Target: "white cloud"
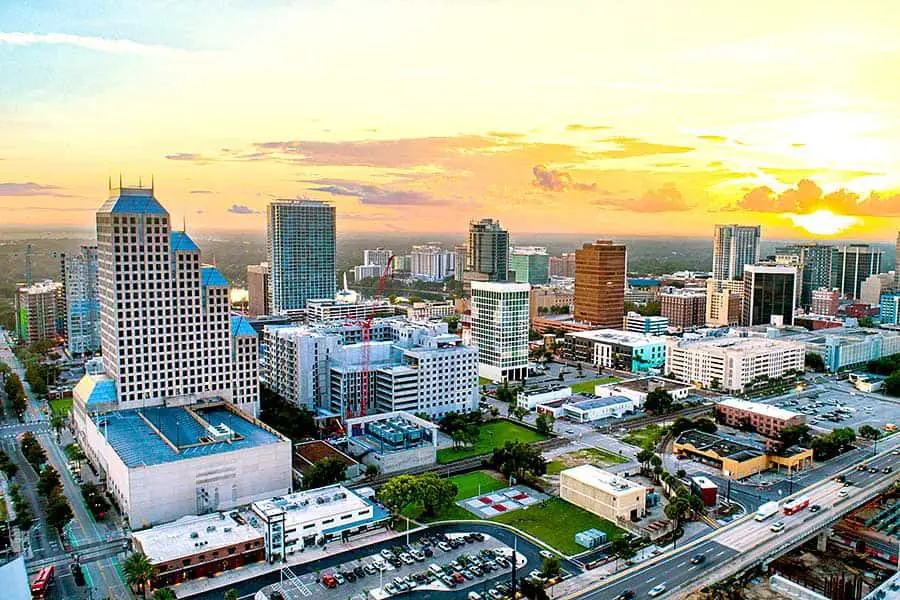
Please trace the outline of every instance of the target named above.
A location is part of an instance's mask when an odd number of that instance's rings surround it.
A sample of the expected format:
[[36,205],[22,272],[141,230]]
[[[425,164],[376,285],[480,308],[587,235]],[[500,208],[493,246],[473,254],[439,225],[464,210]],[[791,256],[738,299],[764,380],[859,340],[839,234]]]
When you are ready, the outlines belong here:
[[44,34],[17,32],[0,32],[0,44],[6,44],[20,46],[26,46],[38,44],[67,45],[108,53],[137,55],[148,57],[167,57],[190,54],[186,51],[161,45],[145,44],[130,40],[93,37],[59,33],[48,33]]

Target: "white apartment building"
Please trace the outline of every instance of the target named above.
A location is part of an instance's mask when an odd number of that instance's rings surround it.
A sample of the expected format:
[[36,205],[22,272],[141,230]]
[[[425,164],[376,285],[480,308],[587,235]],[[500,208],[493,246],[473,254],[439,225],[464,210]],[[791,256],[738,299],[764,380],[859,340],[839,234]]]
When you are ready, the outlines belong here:
[[380,278],[383,273],[385,267],[381,265],[369,264],[364,265],[358,265],[354,267],[354,281],[358,282],[364,279],[371,278]]
[[526,283],[510,283],[473,281],[471,293],[471,326],[469,333],[472,342],[479,350],[479,375],[495,381],[522,380],[527,375],[528,361],[529,300],[531,286]]
[[264,328],[265,354],[261,363],[261,380],[273,392],[289,403],[311,409],[328,405],[330,386],[329,360],[331,353],[341,344],[340,337],[299,326],[268,326]]
[[412,247],[410,258],[411,264],[410,269],[413,277],[429,281],[442,281],[454,273],[455,253],[444,251],[437,245],[417,245]]
[[538,405],[559,400],[563,400],[572,396],[572,388],[568,386],[558,386],[542,387],[525,389],[518,392],[516,398],[516,406],[529,410],[534,410]]
[[349,303],[337,301],[333,299],[312,299],[307,301],[307,322],[323,322],[357,320],[367,320],[371,315],[382,316],[392,315],[394,311],[390,303],[386,300]]
[[457,314],[456,305],[451,299],[444,301],[430,301],[416,302],[407,307],[406,312],[407,319],[420,321],[425,320],[439,319]]
[[394,254],[392,250],[379,247],[375,249],[364,249],[364,265],[379,266],[383,268],[387,266],[390,258]]
[[577,423],[589,423],[603,419],[614,418],[620,418],[625,414],[635,409],[635,402],[627,397],[614,395],[601,398],[587,398],[564,404],[563,409],[566,417]]
[[101,347],[100,332],[100,313],[99,302],[97,246],[82,245],[78,253],[64,256],[61,261],[63,291],[65,299],[66,338],[69,352],[74,355],[97,352]]
[[669,323],[669,318],[661,316],[645,316],[632,311],[627,313],[624,319],[625,330],[629,332],[639,333],[653,335],[662,335],[666,334]]
[[741,392],[751,382],[763,375],[773,379],[781,377],[788,371],[803,371],[806,351],[801,343],[762,338],[719,337],[695,341],[667,340],[665,373],[674,374],[675,379],[713,389],[716,381],[720,389],[730,392]]
[[634,521],[645,516],[647,488],[627,479],[620,477],[591,465],[583,465],[560,472],[560,498],[593,513],[614,523],[621,521]]

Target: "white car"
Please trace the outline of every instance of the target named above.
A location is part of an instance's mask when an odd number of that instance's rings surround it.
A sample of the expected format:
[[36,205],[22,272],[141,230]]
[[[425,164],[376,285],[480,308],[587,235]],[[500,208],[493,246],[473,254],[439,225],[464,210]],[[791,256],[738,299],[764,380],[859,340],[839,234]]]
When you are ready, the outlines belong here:
[[650,597],[654,597],[658,596],[662,594],[666,591],[666,584],[659,584],[651,589],[648,594]]
[[443,551],[447,552],[451,550],[451,548],[447,543],[443,542],[439,542],[437,547]]
[[469,592],[467,596],[468,600],[482,600],[482,596],[476,592],[472,591],[473,592]]
[[541,550],[539,553],[541,557],[545,558],[546,559],[554,558],[555,556],[553,553],[546,550]]
[[785,527],[784,523],[782,522],[776,522],[770,526],[770,530],[773,532],[778,533],[783,531]]
[[848,491],[846,489],[842,489],[838,492],[838,496],[841,497],[845,497],[848,495]]
[[380,553],[383,558],[385,559],[389,559],[394,557],[394,555],[390,550],[386,549],[382,549]]
[[399,558],[403,563],[408,564],[406,565],[412,564],[415,562],[413,558],[407,553],[400,553]]

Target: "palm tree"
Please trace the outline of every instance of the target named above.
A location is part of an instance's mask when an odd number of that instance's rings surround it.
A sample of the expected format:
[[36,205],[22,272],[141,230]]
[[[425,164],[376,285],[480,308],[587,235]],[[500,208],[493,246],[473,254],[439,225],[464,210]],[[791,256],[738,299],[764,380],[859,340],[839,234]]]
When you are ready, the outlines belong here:
[[225,592],[224,596],[224,600],[238,600],[239,596],[239,594],[238,590],[232,588]]
[[53,413],[51,417],[51,427],[55,430],[58,441],[62,428],[66,425],[67,417],[63,414],[57,413]]
[[155,590],[155,591],[152,597],[153,600],[176,600],[176,595],[168,588],[162,588]]
[[146,555],[142,553],[134,553],[127,558],[123,565],[123,569],[127,584],[133,589],[137,588],[141,591],[144,598],[146,598],[147,587],[154,573],[153,567]]

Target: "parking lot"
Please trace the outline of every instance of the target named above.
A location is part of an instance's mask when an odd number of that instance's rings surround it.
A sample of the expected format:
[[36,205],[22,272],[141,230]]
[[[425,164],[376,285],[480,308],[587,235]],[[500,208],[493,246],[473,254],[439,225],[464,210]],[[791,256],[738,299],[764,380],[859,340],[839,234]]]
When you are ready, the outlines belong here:
[[[427,533],[410,538],[409,545],[394,545],[317,572],[296,576],[291,572],[277,584],[262,589],[269,600],[294,600],[305,597],[368,598],[382,599],[415,590],[417,597],[428,592],[438,592],[444,598],[453,590],[456,596],[476,598],[472,593],[485,600],[502,600],[509,592],[508,581],[512,566],[513,549],[491,535],[477,532],[463,533]],[[520,577],[528,574],[523,571],[528,561],[522,553],[516,553],[516,566]]]
[[887,423],[900,424],[900,403],[876,393],[859,392],[851,383],[844,381],[828,381],[824,383],[811,385],[802,391],[768,399],[762,402],[807,415],[807,424],[812,427],[829,430],[839,427],[849,427],[855,430],[866,424],[881,430]]

